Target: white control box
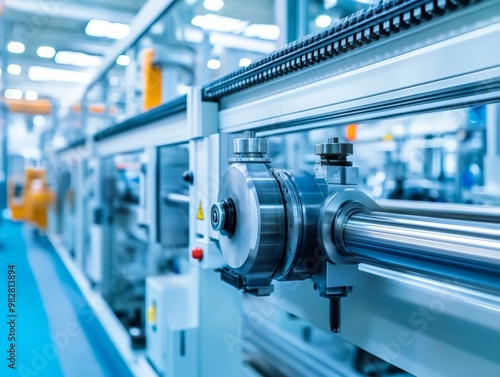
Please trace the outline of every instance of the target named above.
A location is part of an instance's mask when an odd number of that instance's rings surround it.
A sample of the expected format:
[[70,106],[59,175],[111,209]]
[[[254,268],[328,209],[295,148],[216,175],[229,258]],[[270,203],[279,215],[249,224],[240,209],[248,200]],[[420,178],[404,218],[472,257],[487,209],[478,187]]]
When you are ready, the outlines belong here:
[[163,276],[151,277],[146,278],[146,354],[148,359],[159,374],[163,376],[174,377],[194,377],[198,375],[197,351],[198,331],[198,273],[197,268],[190,268],[187,274],[171,274]]

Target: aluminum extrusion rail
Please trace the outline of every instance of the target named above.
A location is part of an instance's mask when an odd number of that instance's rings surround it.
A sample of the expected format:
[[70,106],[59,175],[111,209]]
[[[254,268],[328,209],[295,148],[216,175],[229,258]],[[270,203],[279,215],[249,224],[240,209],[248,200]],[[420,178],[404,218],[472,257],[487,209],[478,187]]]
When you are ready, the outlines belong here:
[[345,222],[343,235],[344,252],[357,258],[363,262],[437,277],[455,283],[472,287],[481,287],[487,291],[499,293],[500,287],[500,226],[496,224],[463,221],[377,212],[359,212],[354,214]]
[[187,96],[185,95],[161,105],[147,112],[143,113],[107,128],[93,135],[93,140],[97,142],[102,140],[130,130],[142,127],[175,114],[186,111],[187,107]]
[[425,22],[479,2],[482,0],[384,0],[341,20],[328,27],[289,44],[245,68],[236,71],[203,87],[202,91],[203,99],[207,101],[217,101],[223,97],[257,85],[275,79],[335,57],[373,42],[419,25]]

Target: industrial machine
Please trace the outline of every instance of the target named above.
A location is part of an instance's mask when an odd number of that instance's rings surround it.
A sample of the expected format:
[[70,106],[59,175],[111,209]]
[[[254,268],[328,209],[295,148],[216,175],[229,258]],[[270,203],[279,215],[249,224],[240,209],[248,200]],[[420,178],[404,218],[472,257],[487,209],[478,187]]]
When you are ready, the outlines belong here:
[[[197,87],[185,88],[186,94],[94,133],[88,141],[90,153],[82,161],[75,201],[78,214],[86,214],[75,235],[77,259],[94,289],[106,298],[116,313],[138,311],[137,322],[124,321],[128,340],[145,336],[145,345],[134,341],[130,348],[146,347],[130,358],[133,365],[148,365],[149,375],[176,376],[332,376],[438,375],[442,376],[499,375],[500,311],[500,232],[498,207],[465,207],[463,203],[498,203],[500,98],[500,57],[495,46],[500,37],[500,3],[494,0],[392,0],[380,2],[293,43],[226,76]],[[406,150],[419,151],[418,170],[410,166],[414,159],[404,157]],[[387,198],[452,201],[460,204],[395,201]],[[375,150],[382,142],[391,143],[391,148]],[[373,176],[386,186],[374,189]],[[147,103],[157,105],[156,91]],[[392,129],[402,125],[402,134]]]
[[358,282],[358,263],[363,262],[449,279],[455,277],[455,283],[467,286],[479,286],[492,293],[498,290],[498,256],[500,245],[500,227],[488,224],[474,224],[461,220],[439,220],[426,217],[383,213],[382,208],[356,187],[359,172],[346,157],[354,152],[352,144],[339,142],[338,138],[330,138],[327,143],[315,145],[315,152],[320,158],[315,168],[315,177],[304,172],[275,169],[269,166],[270,159],[266,158],[267,140],[255,137],[254,132],[246,132],[245,137],[234,141],[234,157],[222,180],[217,203],[212,206],[211,221],[213,229],[221,232],[220,246],[228,267],[221,270],[222,280],[259,297],[272,293],[272,280],[283,281],[311,279],[320,296],[330,298],[330,327],[333,332],[340,331],[340,298],[346,296]]

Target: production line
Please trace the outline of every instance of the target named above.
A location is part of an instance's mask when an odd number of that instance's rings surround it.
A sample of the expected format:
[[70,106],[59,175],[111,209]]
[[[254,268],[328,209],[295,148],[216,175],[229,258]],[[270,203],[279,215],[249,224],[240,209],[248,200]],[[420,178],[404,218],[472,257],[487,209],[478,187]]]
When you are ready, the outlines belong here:
[[[59,148],[47,138],[35,166],[9,181],[7,218],[2,226],[28,239],[25,266],[35,263],[30,248],[47,250],[65,292],[85,335],[84,347],[95,354],[86,372],[98,376],[184,377],[285,376],[497,376],[500,372],[500,131],[500,51],[495,47],[500,39],[500,2],[493,0],[385,0],[373,4],[213,80],[198,81],[197,61],[210,49],[170,41],[154,50],[155,35],[141,45],[141,39],[154,25],[168,25],[198,2],[149,0],[141,10],[142,20],[119,47],[129,54],[144,45],[146,53],[127,67],[126,77],[143,70],[143,111],[109,120],[110,113],[91,112],[92,101],[113,91],[109,76],[117,67],[105,64],[84,90],[81,115],[88,128],[65,130],[67,142]],[[48,364],[54,376],[81,376],[64,359],[71,352],[59,348],[60,366]],[[125,109],[136,104],[136,81],[125,93]],[[42,271],[41,264],[32,270],[43,300]],[[55,324],[69,319],[56,319],[46,307],[49,334]],[[237,46],[226,50],[227,61],[235,60]],[[11,171],[24,162],[9,156]],[[180,85],[184,95],[172,90]]]

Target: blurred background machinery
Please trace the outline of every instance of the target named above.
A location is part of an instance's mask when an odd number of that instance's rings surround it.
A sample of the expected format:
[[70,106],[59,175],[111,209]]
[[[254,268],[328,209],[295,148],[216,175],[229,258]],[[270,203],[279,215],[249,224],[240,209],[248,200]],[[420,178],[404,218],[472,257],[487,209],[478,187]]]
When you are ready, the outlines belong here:
[[500,4],[494,0],[384,0],[262,0],[254,1],[206,0],[40,1],[0,1],[1,83],[1,178],[7,217],[27,223],[46,233],[85,302],[90,306],[109,348],[115,349],[131,374],[138,376],[435,376],[498,375],[499,322],[500,168],[500,56],[495,46],[500,37]]

